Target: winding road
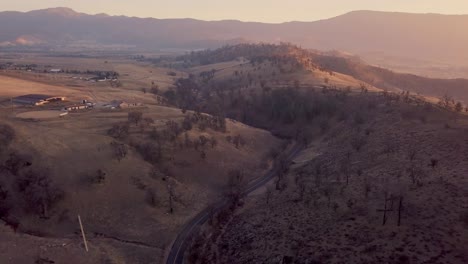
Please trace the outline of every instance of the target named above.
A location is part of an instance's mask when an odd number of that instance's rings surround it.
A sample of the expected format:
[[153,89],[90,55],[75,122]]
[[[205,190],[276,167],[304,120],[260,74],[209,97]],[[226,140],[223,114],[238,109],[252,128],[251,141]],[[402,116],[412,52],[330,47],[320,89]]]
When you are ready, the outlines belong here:
[[[208,207],[199,213],[190,221],[186,224],[178,235],[172,246],[167,258],[166,264],[182,264],[184,261],[184,254],[190,244],[190,238],[195,235],[199,227],[205,223],[212,215],[218,212],[226,206],[228,205],[228,201],[224,200],[217,203],[212,207]],[[277,168],[274,167],[262,177],[259,178],[250,183],[242,195],[245,196],[251,193],[264,185],[277,175]],[[295,144],[289,152],[287,158],[290,163],[304,147],[299,144]]]

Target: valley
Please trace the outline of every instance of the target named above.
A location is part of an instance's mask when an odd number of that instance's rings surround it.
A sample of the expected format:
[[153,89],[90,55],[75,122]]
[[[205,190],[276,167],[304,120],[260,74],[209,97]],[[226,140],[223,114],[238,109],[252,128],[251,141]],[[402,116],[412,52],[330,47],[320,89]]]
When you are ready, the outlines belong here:
[[[0,173],[1,224],[0,257],[10,263],[170,263],[170,252],[176,238],[199,213],[209,211],[209,216],[183,240],[185,246],[180,255],[187,263],[310,263],[342,263],[345,258],[357,263],[373,262],[418,263],[464,263],[466,256],[466,163],[467,129],[465,81],[436,80],[384,70],[337,55],[333,56],[287,44],[240,44],[217,49],[186,53],[102,54],[91,56],[54,56],[50,53],[0,52],[0,106]],[[63,97],[65,101],[52,101],[39,105],[18,103],[18,97],[33,95],[48,98]],[[86,254],[77,218],[82,218],[89,250]],[[395,224],[397,205],[402,198],[404,207],[399,226]],[[295,146],[302,150],[296,155],[287,155]],[[208,210],[219,203],[227,204],[219,210]],[[382,226],[382,209],[387,215]]]

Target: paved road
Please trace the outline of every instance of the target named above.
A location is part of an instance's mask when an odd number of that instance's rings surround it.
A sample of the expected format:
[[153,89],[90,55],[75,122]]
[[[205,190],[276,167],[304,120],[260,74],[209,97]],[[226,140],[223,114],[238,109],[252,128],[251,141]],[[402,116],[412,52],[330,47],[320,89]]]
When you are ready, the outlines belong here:
[[[175,241],[172,246],[167,259],[166,264],[182,264],[184,261],[184,254],[190,243],[190,238],[195,235],[199,227],[203,224],[214,214],[218,212],[223,208],[228,205],[228,201],[224,200],[219,202],[212,207],[207,208],[202,211],[195,216],[192,220],[185,225],[183,229],[178,235]],[[243,193],[244,196],[249,194],[256,190],[268,182],[275,177],[278,169],[274,168],[271,170],[262,177],[252,182]],[[296,144],[291,150],[288,155],[288,160],[292,161],[302,149],[302,146],[300,144]]]

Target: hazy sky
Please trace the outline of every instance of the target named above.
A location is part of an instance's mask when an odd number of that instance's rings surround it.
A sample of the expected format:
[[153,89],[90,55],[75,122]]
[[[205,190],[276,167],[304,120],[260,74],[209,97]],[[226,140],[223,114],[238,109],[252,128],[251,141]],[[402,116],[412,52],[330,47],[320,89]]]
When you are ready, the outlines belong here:
[[311,21],[336,16],[354,10],[371,10],[394,11],[421,13],[468,14],[468,0],[322,0],[318,1],[314,0],[33,0],[1,0],[0,10],[7,10],[26,11],[61,6],[73,8],[77,11],[93,14],[100,13],[106,13],[112,15],[122,15],[144,17],[167,18],[194,18],[206,20],[236,19],[246,21],[276,22],[293,21]]

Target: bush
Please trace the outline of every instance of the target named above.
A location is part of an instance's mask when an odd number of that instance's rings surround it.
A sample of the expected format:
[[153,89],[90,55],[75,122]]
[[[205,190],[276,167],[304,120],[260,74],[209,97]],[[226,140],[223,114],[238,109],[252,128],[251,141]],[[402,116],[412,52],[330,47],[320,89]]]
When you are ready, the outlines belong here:
[[13,129],[8,125],[4,124],[0,124],[0,146],[1,144],[0,152],[8,147],[11,143],[15,137],[15,133]]

